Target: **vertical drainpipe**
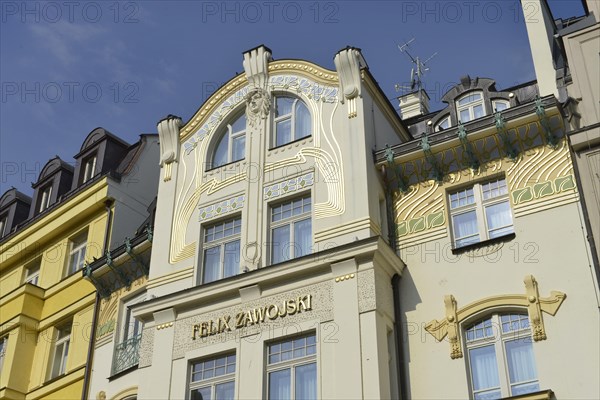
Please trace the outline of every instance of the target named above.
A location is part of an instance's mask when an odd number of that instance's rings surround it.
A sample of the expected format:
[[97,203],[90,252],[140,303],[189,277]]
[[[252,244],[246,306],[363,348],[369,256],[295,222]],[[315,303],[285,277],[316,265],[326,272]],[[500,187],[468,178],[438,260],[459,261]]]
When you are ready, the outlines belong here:
[[404,353],[403,348],[404,342],[402,332],[400,301],[400,275],[396,274],[392,277],[392,284],[393,294],[395,337],[397,356],[397,364],[396,362],[400,400],[408,400],[407,391],[407,387]]
[[[100,295],[97,289],[95,294],[94,312],[91,329],[88,347],[82,392],[82,400],[88,399],[88,393],[91,373],[92,369],[93,353],[97,327],[97,321],[99,312],[100,300]],[[111,199],[107,199],[105,202],[105,208],[107,215],[107,219],[103,247],[103,254],[107,254],[109,243],[109,238],[112,226],[112,206],[115,200]]]

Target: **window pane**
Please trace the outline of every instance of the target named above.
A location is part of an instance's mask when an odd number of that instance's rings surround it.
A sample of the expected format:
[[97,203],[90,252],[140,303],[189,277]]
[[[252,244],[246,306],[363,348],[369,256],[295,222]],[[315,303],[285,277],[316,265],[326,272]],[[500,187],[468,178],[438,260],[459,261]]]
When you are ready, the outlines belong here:
[[299,366],[295,368],[295,400],[304,399],[316,399],[317,397],[316,363],[312,363],[305,365]]
[[460,111],[460,116],[459,120],[464,123],[470,121],[471,119],[469,109],[465,109]]
[[240,136],[236,137],[233,139],[232,150],[232,162],[235,161],[241,160],[245,158],[245,135]]
[[273,229],[272,240],[272,262],[273,264],[285,261],[290,259],[290,228],[289,224],[284,226]]
[[312,135],[311,134],[311,121],[310,114],[306,106],[302,101],[298,101],[296,106],[295,125],[295,139],[298,139]]
[[269,373],[269,399],[276,400],[289,400],[291,396],[291,378],[290,369],[283,370]]
[[216,385],[215,395],[215,399],[218,400],[233,400],[234,398],[234,381],[232,381],[225,383]]
[[512,384],[531,381],[537,379],[537,373],[534,358],[532,345],[530,338],[526,339],[513,340],[505,342],[507,361],[509,371],[510,383]]
[[454,235],[456,241],[456,245],[465,245],[469,243],[475,243],[479,241],[479,237],[478,230],[476,212],[474,211],[464,213],[455,215],[452,216]]
[[209,387],[204,387],[206,388],[196,389],[191,392],[191,399],[194,400],[210,400],[211,398],[211,388]]
[[311,223],[311,218],[296,222],[294,224],[294,257],[300,257],[307,254],[311,253],[312,236]]
[[213,159],[212,168],[218,167],[227,163],[228,153],[229,132],[225,132],[223,137],[217,146]]
[[500,101],[496,101],[498,102],[494,102],[494,105],[495,111],[502,111],[508,108],[508,104],[506,102]]
[[275,127],[276,131],[276,146],[280,146],[292,141],[291,134],[291,119],[285,119],[287,120],[277,122]]
[[[512,216],[509,201],[504,202],[485,207],[485,212],[490,238],[498,237],[508,233],[512,233],[513,230],[512,225]],[[504,228],[508,226],[508,229],[499,230],[500,228]]]
[[481,104],[473,107],[474,119],[482,117],[485,115],[484,112],[483,105]]
[[224,278],[236,275],[239,273],[240,251],[240,240],[236,240],[228,243],[225,245],[224,264],[224,273],[223,278]]
[[535,383],[530,383],[519,385],[515,385],[511,387],[511,394],[514,396],[523,394],[532,393],[540,390],[539,383],[537,382],[533,382]]
[[498,369],[494,345],[490,345],[469,350],[469,358],[472,374],[473,387],[475,391],[477,391],[499,387]]
[[474,397],[475,400],[493,400],[500,399],[501,397],[501,392],[499,389],[497,390],[488,391],[484,392],[476,393]]
[[291,113],[293,105],[294,99],[289,97],[277,97],[276,100],[276,117],[280,117]]
[[204,272],[203,283],[211,282],[219,279],[220,261],[220,252],[221,246],[217,246],[209,249],[206,249],[204,253]]
[[244,112],[231,126],[231,132],[235,133],[243,131],[246,129],[246,116]]

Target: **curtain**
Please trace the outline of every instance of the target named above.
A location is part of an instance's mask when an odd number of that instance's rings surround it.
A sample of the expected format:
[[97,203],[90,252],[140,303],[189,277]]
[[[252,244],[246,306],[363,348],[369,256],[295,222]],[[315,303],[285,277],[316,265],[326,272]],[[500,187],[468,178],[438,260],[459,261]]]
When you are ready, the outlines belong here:
[[[453,215],[453,223],[454,235],[457,245],[465,245],[471,243],[478,242],[479,240],[477,221],[476,213],[474,210],[461,214]],[[462,238],[469,238],[465,240],[459,240]]]
[[532,344],[529,340],[522,339],[509,341],[505,343],[510,380],[511,384],[535,380],[537,379],[537,373],[534,358]]
[[220,254],[221,246],[218,246],[205,250],[204,255],[204,262],[203,283],[211,282],[219,279],[220,261]]
[[306,364],[295,368],[295,400],[308,400],[317,399],[317,386],[316,367],[316,363]]
[[236,275],[239,273],[240,253],[240,240],[236,240],[225,244],[224,265],[224,271],[223,278],[224,278]]
[[290,225],[286,225],[273,229],[272,240],[271,247],[272,245],[272,263],[274,264],[282,262],[290,259],[289,253],[290,251]]
[[287,369],[269,373],[269,400],[289,400],[291,396],[291,387],[290,389],[291,381],[291,376],[290,369]]
[[473,385],[473,389],[476,391],[500,386],[499,385],[499,380],[495,350],[493,345],[471,349],[469,351],[469,356],[472,373]]
[[311,134],[311,119],[310,114],[305,104],[300,101],[298,101],[296,105],[295,126],[295,139],[298,139],[312,135]]
[[281,121],[276,122],[276,146],[280,146],[292,141],[291,134],[291,118],[286,119]]
[[228,151],[229,131],[227,130],[222,138],[218,144],[215,152],[213,158],[211,167],[214,168],[223,165],[227,163],[228,155]]
[[234,381],[232,381],[225,383],[216,385],[215,396],[215,400],[233,400],[234,398],[234,392],[235,388]]
[[300,221],[294,223],[294,237],[295,241],[294,246],[294,257],[299,257],[311,253],[312,236],[311,231],[311,218]]
[[486,216],[489,233],[490,238],[498,237],[513,232],[512,223],[513,225],[509,201],[504,202],[485,207]]

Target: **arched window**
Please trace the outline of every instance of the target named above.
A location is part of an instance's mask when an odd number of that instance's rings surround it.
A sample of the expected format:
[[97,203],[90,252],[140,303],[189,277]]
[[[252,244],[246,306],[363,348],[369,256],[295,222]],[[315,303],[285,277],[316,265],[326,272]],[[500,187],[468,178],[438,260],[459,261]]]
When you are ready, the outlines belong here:
[[484,105],[482,92],[471,92],[457,100],[456,103],[458,119],[460,122],[465,123],[478,118],[482,117],[486,115],[486,113]]
[[497,399],[540,391],[533,349],[531,332],[528,315],[524,313],[507,313],[505,314],[493,314],[468,326],[464,331],[466,344],[472,399]]
[[435,132],[441,131],[449,128],[450,126],[450,116],[448,115],[437,123],[435,127]]
[[246,117],[244,113],[232,123],[227,125],[227,126],[215,148],[211,164],[211,168],[214,168],[246,158],[245,157],[245,144],[246,122]]
[[502,111],[509,108],[511,106],[510,105],[509,101],[500,99],[494,99],[496,100],[492,100],[492,107],[495,112]]
[[311,117],[307,107],[301,100],[293,97],[277,96],[275,100],[274,128],[273,147],[278,147],[302,138],[310,136],[312,132]]

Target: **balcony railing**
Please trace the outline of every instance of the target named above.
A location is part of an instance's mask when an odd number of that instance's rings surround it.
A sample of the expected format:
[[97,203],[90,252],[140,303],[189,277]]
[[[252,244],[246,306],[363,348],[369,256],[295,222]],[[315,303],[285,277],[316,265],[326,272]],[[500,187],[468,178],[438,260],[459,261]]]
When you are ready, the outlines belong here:
[[114,375],[138,364],[139,356],[139,348],[142,336],[141,334],[123,341],[115,346],[112,369],[112,375]]

